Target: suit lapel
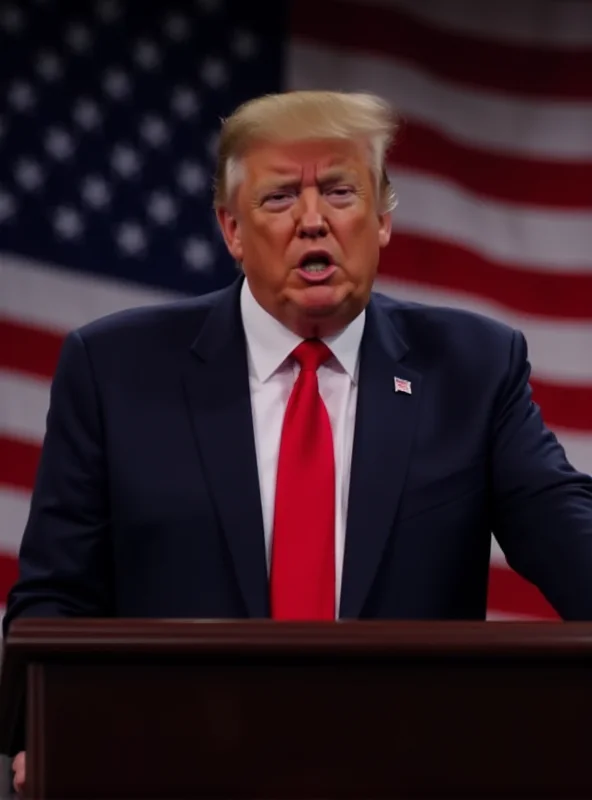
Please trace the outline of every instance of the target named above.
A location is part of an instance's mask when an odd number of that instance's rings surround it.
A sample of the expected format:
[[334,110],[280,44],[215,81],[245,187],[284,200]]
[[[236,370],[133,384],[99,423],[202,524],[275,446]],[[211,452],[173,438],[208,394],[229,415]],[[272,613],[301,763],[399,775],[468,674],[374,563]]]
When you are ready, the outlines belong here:
[[[340,617],[358,617],[374,578],[388,537],[391,531],[405,478],[418,417],[421,383],[421,375],[403,364],[407,347],[395,329],[392,321],[373,298],[368,307],[365,330],[361,346],[357,410],[352,460],[340,613]],[[394,376],[411,382],[411,394],[395,390]]]
[[226,537],[237,579],[249,616],[264,617],[269,616],[268,585],[260,493],[250,396],[247,355],[240,313],[240,288],[242,284],[240,280],[225,292],[209,314],[198,337],[192,346],[190,362],[185,372],[184,382],[190,415],[205,474],[213,495],[223,532]]

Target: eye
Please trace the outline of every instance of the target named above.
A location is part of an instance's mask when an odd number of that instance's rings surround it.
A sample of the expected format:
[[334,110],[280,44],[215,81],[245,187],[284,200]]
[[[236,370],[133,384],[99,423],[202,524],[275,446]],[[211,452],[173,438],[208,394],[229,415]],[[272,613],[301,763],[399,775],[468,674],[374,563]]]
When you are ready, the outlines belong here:
[[353,193],[353,189],[348,186],[335,186],[328,189],[328,194],[338,199],[345,199],[350,197]]
[[265,196],[263,200],[263,204],[273,206],[282,205],[290,201],[294,196],[295,194],[284,191],[279,191],[277,192],[273,192]]

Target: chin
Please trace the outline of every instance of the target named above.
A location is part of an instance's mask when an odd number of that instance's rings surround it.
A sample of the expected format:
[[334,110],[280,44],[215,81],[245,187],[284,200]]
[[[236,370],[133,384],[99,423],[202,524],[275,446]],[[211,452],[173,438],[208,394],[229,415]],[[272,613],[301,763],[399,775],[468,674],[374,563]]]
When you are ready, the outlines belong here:
[[296,306],[304,310],[326,309],[336,311],[350,304],[351,299],[351,294],[345,287],[332,285],[331,283],[312,285],[298,290],[293,296],[293,301]]
[[293,310],[292,318],[293,322],[292,328],[297,333],[305,338],[319,338],[335,334],[344,328],[356,315],[351,313],[349,305],[330,303],[322,304],[315,304],[297,305]]
[[341,320],[348,315],[347,311],[348,307],[342,303],[328,302],[298,304],[295,308],[295,315],[304,320],[339,319]]

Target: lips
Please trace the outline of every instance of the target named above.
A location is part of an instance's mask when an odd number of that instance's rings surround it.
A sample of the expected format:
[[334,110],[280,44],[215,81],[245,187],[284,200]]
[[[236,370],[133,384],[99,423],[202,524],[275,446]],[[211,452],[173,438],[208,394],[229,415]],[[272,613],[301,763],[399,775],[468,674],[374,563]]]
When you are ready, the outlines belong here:
[[[327,250],[321,249],[317,249],[309,251],[303,255],[298,264],[297,271],[303,281],[310,285],[321,284],[328,281],[336,271],[337,267],[332,256]],[[324,265],[324,269],[316,269],[313,271],[308,271],[305,266],[313,264],[318,267],[320,265]]]
[[320,263],[325,263],[327,266],[334,265],[334,261],[331,255],[328,251],[320,249],[318,250],[309,251],[303,255],[298,264],[299,268],[304,268],[307,264]]
[[316,284],[325,282],[336,272],[337,268],[335,265],[331,264],[321,271],[309,272],[302,268],[298,268],[298,273],[304,281],[310,284]]

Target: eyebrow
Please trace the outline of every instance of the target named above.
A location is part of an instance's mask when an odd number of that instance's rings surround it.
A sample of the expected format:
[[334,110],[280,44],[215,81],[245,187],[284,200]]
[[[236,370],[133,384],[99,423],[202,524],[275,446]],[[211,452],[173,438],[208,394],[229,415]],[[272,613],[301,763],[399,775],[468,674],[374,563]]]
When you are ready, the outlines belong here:
[[[284,189],[290,189],[300,185],[301,181],[300,177],[291,172],[283,171],[285,174],[278,174],[277,179],[270,178],[258,187],[257,192],[259,193],[271,190]],[[351,170],[334,168],[328,170],[317,179],[315,183],[321,186],[347,180],[354,181],[357,175]]]

